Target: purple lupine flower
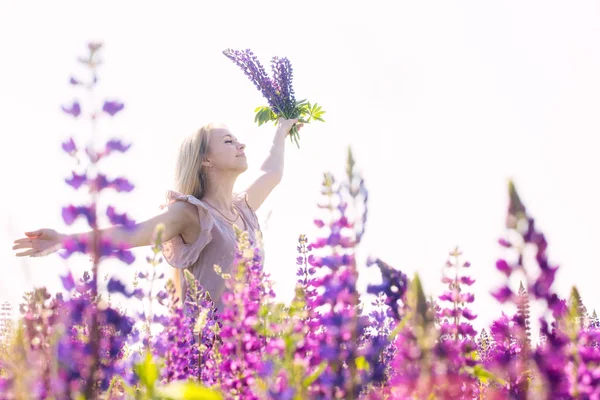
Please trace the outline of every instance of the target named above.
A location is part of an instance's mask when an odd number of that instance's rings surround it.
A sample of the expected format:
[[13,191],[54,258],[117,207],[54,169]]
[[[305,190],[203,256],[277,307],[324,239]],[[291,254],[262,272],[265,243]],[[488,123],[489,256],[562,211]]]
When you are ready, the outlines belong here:
[[129,218],[126,213],[118,214],[113,206],[109,206],[106,213],[112,225],[122,225],[125,229],[132,230],[135,226],[135,221]]
[[70,106],[61,106],[62,110],[66,113],[76,118],[81,114],[81,109],[80,105],[78,101],[74,101]]
[[241,398],[258,399],[253,387],[254,380],[253,371],[262,371],[262,355],[265,350],[266,338],[255,329],[258,319],[258,314],[262,305],[267,304],[274,294],[266,284],[266,276],[261,266],[258,249],[254,249],[254,258],[244,257],[244,250],[251,249],[249,242],[242,241],[238,247],[232,277],[226,280],[228,291],[223,296],[224,310],[220,313],[222,324],[220,335],[222,341],[220,352],[223,358],[219,366],[222,391],[237,393]]
[[124,144],[121,140],[117,139],[112,139],[107,142],[105,152],[107,153],[115,151],[118,152],[125,153],[131,147],[131,143],[129,144]]
[[169,324],[166,328],[168,348],[166,348],[165,369],[166,374],[164,378],[167,382],[177,380],[193,378],[197,380],[200,378],[198,370],[199,353],[197,344],[195,346],[192,328],[192,322],[190,318],[185,316],[182,308],[178,308],[170,317]]
[[71,272],[68,272],[66,276],[60,276],[63,286],[67,291],[70,291],[75,288],[75,282]]
[[84,254],[88,252],[88,242],[86,237],[79,238],[68,238],[63,241],[63,250],[59,255],[64,259],[69,258],[72,254],[77,253],[82,253]]
[[107,178],[104,174],[99,174],[93,181],[94,186],[96,191],[100,191],[107,188],[111,188],[119,192],[128,192],[133,191],[134,187],[127,179],[120,177],[116,178],[112,181]]
[[[267,100],[269,107],[258,107],[255,121],[260,125],[273,119],[273,113],[276,118],[297,119],[302,123],[308,122],[312,119],[322,121],[321,116],[324,112],[316,104],[312,107],[306,100],[296,101],[295,95],[292,84],[293,73],[290,61],[286,58],[273,57],[271,61],[272,77],[268,76],[265,69],[254,54],[248,49],[242,51],[238,50],[226,49],[222,53],[234,62],[254,84]],[[298,144],[298,128],[294,125],[290,131],[290,139]],[[307,115],[311,115],[307,121],[302,118]]]
[[512,246],[512,244],[507,240],[503,238],[500,238],[498,241],[499,245],[506,248],[511,248]]
[[256,87],[263,95],[268,102],[270,107],[278,114],[282,113],[285,109],[285,106],[280,95],[275,88],[273,80],[268,76],[264,68],[258,59],[250,49],[242,50],[244,51],[228,49],[222,53],[240,67],[248,78],[253,82]]
[[108,254],[101,254],[116,258],[128,265],[131,265],[135,261],[135,257],[133,253],[129,250],[126,245],[122,244],[117,245],[112,247]]
[[552,294],[547,300],[548,308],[552,311],[554,319],[557,319],[563,316],[567,313],[567,309],[566,300],[559,298],[556,294]]
[[460,283],[464,284],[465,285],[470,286],[476,281],[470,277],[466,276],[462,276],[460,279]]
[[109,281],[107,285],[107,289],[109,293],[118,293],[122,294],[126,297],[130,297],[131,295],[127,290],[125,286],[119,279],[112,277]]
[[512,290],[507,286],[505,286],[500,288],[494,292],[491,293],[493,297],[497,299],[500,303],[505,303],[514,297]]
[[[314,288],[315,295],[307,300],[309,314],[308,323],[310,330],[306,338],[306,348],[311,349],[309,361],[310,370],[316,368],[324,362],[328,365],[317,379],[308,394],[310,398],[356,397],[367,385],[379,383],[385,379],[385,367],[382,363],[382,356],[389,344],[386,338],[379,335],[373,336],[364,336],[369,326],[368,317],[359,315],[357,310],[358,296],[356,286],[357,274],[353,249],[358,243],[353,236],[357,233],[349,229],[353,225],[345,215],[347,204],[344,200],[342,190],[348,187],[337,184],[330,174],[324,176],[322,192],[329,199],[328,204],[337,203],[338,207],[327,207],[333,214],[328,223],[322,226],[329,235],[313,242],[312,248],[327,251],[325,255],[307,257],[308,263],[316,268],[315,277],[309,280],[309,284]],[[354,367],[359,356],[369,365],[368,371],[359,371]],[[403,281],[401,273],[391,269],[385,278]],[[405,289],[404,283],[399,283],[402,293]],[[363,337],[359,346],[355,338]],[[321,226],[321,221],[317,220],[316,225]]]
[[113,188],[114,189],[118,192],[130,192],[134,189],[134,185],[130,183],[127,179],[120,177],[115,179],[110,183],[109,187]]
[[71,205],[62,208],[62,215],[64,222],[68,225],[72,225],[74,222],[80,215],[85,217],[91,227],[94,227],[96,223],[96,216],[95,211],[93,206],[76,206]]
[[571,385],[569,375],[566,370],[570,360],[567,354],[567,347],[569,340],[564,333],[557,329],[553,329],[544,318],[540,320],[540,332],[546,339],[545,345],[537,347],[533,356],[535,362],[546,385],[548,385],[548,392],[557,398],[570,398],[570,389]]
[[473,313],[470,309],[466,308],[464,308],[462,314],[462,316],[468,320],[473,320],[477,318],[477,315]]
[[90,244],[88,239],[85,235],[81,237],[73,238],[72,237],[68,238],[63,241],[63,252],[59,253],[62,258],[66,259],[75,253],[88,254],[96,255],[101,258],[104,257],[113,257],[118,259],[129,265],[134,262],[135,258],[132,252],[123,244],[113,244],[108,238],[101,238],[99,245],[99,249],[98,254],[94,254],[94,250]]
[[62,143],[62,149],[67,153],[70,155],[72,155],[76,153],[77,149],[76,145],[72,137],[71,136],[68,140]]
[[87,147],[85,151],[89,158],[92,163],[98,163],[102,159],[114,152],[118,152],[125,153],[131,147],[131,143],[125,145],[122,140],[116,139],[110,139],[106,144],[104,150],[98,152],[89,147]]
[[506,260],[500,259],[496,261],[496,267],[499,271],[503,273],[508,277],[512,274],[513,270]]
[[[25,382],[28,378],[37,379],[31,382],[31,395],[36,398],[46,398],[50,395],[62,398],[72,398],[76,392],[82,392],[85,385],[85,380],[91,378],[86,373],[96,362],[98,374],[91,377],[99,387],[105,390],[115,371],[113,363],[123,356],[121,341],[129,333],[131,324],[116,311],[109,308],[101,311],[97,309],[91,290],[87,290],[80,286],[73,292],[74,284],[71,277],[67,277],[65,287],[71,292],[69,301],[64,301],[60,293],[54,298],[44,289],[37,289],[25,297],[25,303],[20,307],[24,322],[23,331],[24,343],[29,344],[28,357],[37,366],[20,378]],[[99,331],[99,357],[95,362],[92,356],[92,341],[88,340],[91,334],[90,320],[95,314],[100,314],[99,318],[104,322]],[[102,318],[102,314],[111,315],[107,320]],[[84,279],[89,279],[89,275],[84,274]],[[57,359],[50,359],[54,354]],[[69,327],[64,333],[64,327]]]
[[367,264],[367,266],[373,265],[377,265],[382,275],[382,283],[378,285],[374,285],[372,284],[367,287],[367,292],[373,294],[384,293],[389,310],[393,315],[396,322],[400,321],[402,317],[399,310],[400,304],[402,302],[408,287],[408,277],[401,271],[395,269],[386,263],[379,259],[375,259]]
[[113,116],[119,112],[124,109],[124,104],[118,101],[105,101],[102,109],[103,111],[111,116]]
[[[57,354],[58,365],[53,366],[52,380],[49,376],[40,378],[43,390],[59,398],[83,397],[90,398],[98,397],[100,391],[107,389],[114,374],[124,372],[114,362],[123,356],[125,338],[131,331],[133,322],[109,306],[98,309],[98,263],[100,257],[116,257],[127,263],[133,262],[133,255],[124,244],[114,244],[105,238],[97,242],[86,235],[80,237],[72,237],[63,241],[63,250],[60,254],[64,259],[75,253],[85,253],[93,255],[94,261],[91,277],[86,270],[80,284],[76,284],[71,274],[61,277],[64,287],[69,293],[69,300],[65,301],[57,295],[53,303],[57,311],[52,313],[55,323],[59,323],[68,328],[65,333],[57,336],[58,342],[53,349],[37,333],[43,325],[38,324],[31,331],[38,335],[32,343],[44,349],[42,357],[46,354]],[[94,180],[88,178],[86,173],[80,174],[74,172],[65,182],[76,189],[88,184],[91,193],[98,192],[98,182],[121,191],[129,191],[134,187],[121,177],[109,182],[100,174]],[[62,215],[65,223],[70,225],[81,215],[85,216],[89,224],[97,235],[95,202],[88,206],[67,206],[62,209]],[[100,43],[88,43],[89,55],[82,60],[93,76],[93,84],[88,87],[93,90],[97,79],[96,69],[100,62],[96,54],[101,47]],[[74,101],[71,106],[61,106],[64,112],[75,117],[80,116],[82,111],[78,101]],[[117,102],[105,102],[103,110],[111,115],[121,110],[123,105]],[[63,150],[71,155],[75,154],[77,150],[74,140],[71,138],[62,144]],[[130,296],[128,292],[113,279],[108,283],[109,291],[118,291]],[[117,141],[110,141],[109,151],[120,151],[125,148]],[[36,365],[51,366],[50,360],[36,360]],[[88,118],[95,124],[97,113],[93,109]],[[82,85],[81,81],[71,76],[70,85]],[[32,395],[37,398],[46,398],[46,395],[37,396],[37,387]],[[112,215],[127,223],[123,215]],[[48,323],[48,330],[53,330],[54,324]],[[28,313],[33,315],[32,308],[28,306]],[[96,159],[91,159],[92,164],[97,163]]]
[[461,252],[457,246],[450,254],[450,258],[446,261],[446,266],[451,273],[442,277],[442,281],[448,285],[448,289],[443,295],[439,296],[439,300],[446,303],[443,307],[436,304],[434,308],[440,329],[439,338],[433,349],[435,356],[435,362],[441,366],[435,373],[437,379],[437,375],[444,371],[451,383],[452,397],[458,397],[458,393],[453,393],[458,389],[453,385],[459,381],[464,389],[459,398],[470,398],[471,394],[477,391],[478,386],[476,380],[470,375],[463,372],[465,368],[471,367],[476,364],[470,353],[477,348],[474,339],[476,332],[470,322],[477,317],[466,305],[474,300],[472,294],[464,291],[466,287],[470,286],[474,283],[473,279],[464,274],[463,269],[471,267],[469,262],[460,262]]
[[283,109],[280,111],[290,116],[293,112],[296,105],[296,101],[294,91],[292,85],[293,72],[290,61],[285,57],[282,58],[274,57],[271,61],[271,67],[273,75],[273,85],[278,93],[279,92],[281,96]]
[[87,178],[85,174],[80,175],[74,172],[72,172],[72,177],[70,178],[65,179],[66,183],[71,186],[75,189],[79,189],[83,184],[87,182]]
[[312,251],[312,246],[308,244],[308,240],[306,235],[299,235],[297,250],[300,255],[297,259],[297,265],[299,265],[297,272],[298,277],[297,282],[301,287],[307,299],[312,299],[316,293],[315,288],[308,283],[313,279],[313,277],[316,271],[314,267],[310,266],[308,260],[310,256],[309,252]]

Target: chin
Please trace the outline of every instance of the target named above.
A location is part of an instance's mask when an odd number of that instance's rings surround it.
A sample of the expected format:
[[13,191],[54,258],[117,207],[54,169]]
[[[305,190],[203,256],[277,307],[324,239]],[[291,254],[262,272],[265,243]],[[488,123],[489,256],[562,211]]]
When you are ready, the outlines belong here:
[[248,164],[244,161],[243,163],[240,163],[240,165],[236,166],[235,170],[241,173],[244,172],[248,169]]

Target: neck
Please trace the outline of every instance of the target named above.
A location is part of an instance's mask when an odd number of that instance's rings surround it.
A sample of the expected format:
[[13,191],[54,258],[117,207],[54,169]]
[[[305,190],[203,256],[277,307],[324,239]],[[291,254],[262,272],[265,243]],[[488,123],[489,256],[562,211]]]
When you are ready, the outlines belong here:
[[238,174],[219,172],[214,171],[214,172],[209,173],[207,181],[207,187],[202,200],[206,200],[213,206],[221,210],[232,210],[232,204],[233,188]]

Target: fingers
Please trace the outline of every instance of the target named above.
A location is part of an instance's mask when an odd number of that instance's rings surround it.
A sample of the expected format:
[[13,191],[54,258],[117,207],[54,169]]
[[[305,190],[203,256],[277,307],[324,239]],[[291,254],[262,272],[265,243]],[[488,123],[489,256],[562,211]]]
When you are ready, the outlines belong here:
[[25,232],[25,235],[29,237],[34,237],[42,235],[42,229],[38,229],[40,230],[37,230],[29,232]]
[[21,238],[14,241],[14,244],[27,243],[31,243],[32,239],[33,238]]
[[16,253],[17,258],[18,257],[35,256],[35,251],[33,249],[29,249],[29,250],[19,253]]
[[15,244],[12,248],[12,250],[26,249],[33,248],[32,243],[30,242],[22,242]]
[[286,119],[282,117],[279,117],[278,119],[278,123],[281,124],[285,122],[287,122],[291,125],[292,125],[298,122],[299,119],[298,118],[290,119]]

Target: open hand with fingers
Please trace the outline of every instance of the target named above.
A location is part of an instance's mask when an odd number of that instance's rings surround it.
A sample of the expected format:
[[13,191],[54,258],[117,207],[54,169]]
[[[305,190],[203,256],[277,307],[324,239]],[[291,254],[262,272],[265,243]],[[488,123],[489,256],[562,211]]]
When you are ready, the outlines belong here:
[[15,240],[12,249],[21,251],[15,254],[18,257],[23,257],[27,256],[34,257],[38,257],[47,255],[59,250],[62,246],[63,235],[52,229],[41,229],[31,232],[25,232],[26,237]]

